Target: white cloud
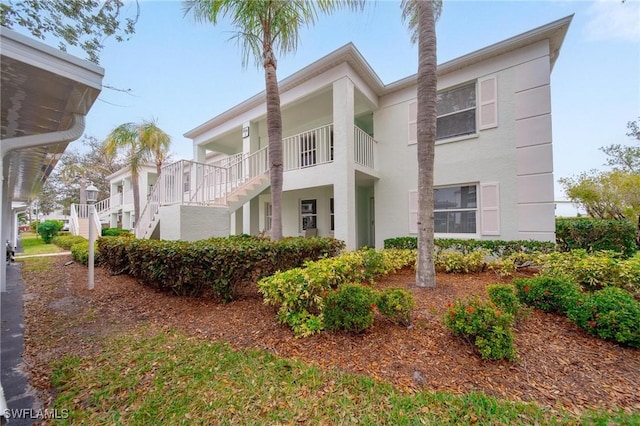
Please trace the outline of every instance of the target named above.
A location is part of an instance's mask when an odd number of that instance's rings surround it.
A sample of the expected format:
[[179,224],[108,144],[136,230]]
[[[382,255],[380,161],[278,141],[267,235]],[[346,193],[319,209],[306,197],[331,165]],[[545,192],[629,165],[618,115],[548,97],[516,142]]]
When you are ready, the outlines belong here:
[[640,1],[636,0],[628,0],[623,4],[621,0],[597,0],[590,5],[587,11],[587,17],[588,21],[586,25],[587,37],[592,40],[602,41],[611,40],[618,40],[636,42],[640,42]]

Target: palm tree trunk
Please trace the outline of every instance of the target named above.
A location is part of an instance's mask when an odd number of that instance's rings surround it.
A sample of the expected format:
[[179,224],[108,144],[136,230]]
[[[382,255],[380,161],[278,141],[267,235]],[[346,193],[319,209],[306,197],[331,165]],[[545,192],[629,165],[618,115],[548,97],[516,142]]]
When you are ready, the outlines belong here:
[[418,259],[416,271],[416,286],[421,287],[436,287],[434,260],[434,194],[433,185],[437,115],[436,108],[437,86],[437,64],[435,22],[433,4],[431,0],[419,1],[418,5],[419,21],[419,58],[417,84],[417,149],[418,171]]
[[269,162],[271,193],[272,221],[271,226],[271,240],[276,241],[282,239],[282,221],[281,206],[283,179],[283,159],[282,136],[282,122],[279,91],[276,70],[276,60],[270,45],[265,47],[263,57],[264,61],[266,92],[267,120],[269,147]]

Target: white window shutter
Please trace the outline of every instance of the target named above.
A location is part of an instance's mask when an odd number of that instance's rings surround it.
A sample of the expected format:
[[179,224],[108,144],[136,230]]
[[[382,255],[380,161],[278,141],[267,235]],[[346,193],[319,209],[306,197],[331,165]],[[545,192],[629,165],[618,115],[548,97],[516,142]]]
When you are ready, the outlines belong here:
[[499,197],[499,184],[496,182],[492,183],[486,183],[480,184],[481,217],[481,235],[500,235],[500,217],[499,206],[500,202]]
[[494,76],[480,79],[479,80],[479,129],[484,130],[496,127],[498,126],[497,92],[497,78]]
[[417,226],[418,218],[418,194],[417,190],[409,191],[409,234],[418,234],[418,224]]
[[408,104],[408,144],[417,144],[417,101],[413,101]]

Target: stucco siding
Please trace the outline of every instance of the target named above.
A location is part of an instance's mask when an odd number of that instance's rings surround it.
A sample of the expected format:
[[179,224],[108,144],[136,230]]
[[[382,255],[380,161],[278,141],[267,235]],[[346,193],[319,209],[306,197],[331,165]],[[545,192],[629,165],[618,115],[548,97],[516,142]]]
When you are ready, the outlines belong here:
[[159,210],[160,224],[160,239],[167,240],[182,240],[191,241],[200,240],[213,237],[227,237],[230,233],[230,221],[229,210],[226,208],[221,208],[179,205],[161,206]]

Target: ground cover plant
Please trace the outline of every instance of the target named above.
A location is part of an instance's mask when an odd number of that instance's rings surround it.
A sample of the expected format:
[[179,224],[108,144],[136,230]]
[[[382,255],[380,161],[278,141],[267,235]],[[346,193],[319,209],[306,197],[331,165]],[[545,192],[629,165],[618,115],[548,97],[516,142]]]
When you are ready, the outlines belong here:
[[[497,283],[509,285],[513,278],[502,278],[491,271],[468,274],[438,274],[436,290],[411,288],[416,273],[410,268],[374,278],[373,286],[381,292],[399,286],[410,293],[415,304],[411,312],[411,327],[400,327],[383,317],[380,306],[376,306],[373,325],[362,333],[324,333],[298,340],[289,328],[279,324],[271,306],[264,305],[260,294],[248,288],[242,297],[225,305],[203,298],[177,297],[146,287],[127,275],[114,276],[102,267],[96,268],[95,290],[86,290],[86,268],[76,264],[64,266],[68,256],[54,259],[32,259],[50,263],[32,268],[26,260],[23,269],[30,301],[25,305],[27,346],[25,354],[35,387],[46,393],[55,376],[61,408],[70,408],[74,414],[71,424],[146,424],[157,421],[188,424],[210,423],[207,409],[218,415],[217,423],[286,423],[319,424],[368,423],[375,413],[376,424],[471,424],[639,424],[640,400],[636,391],[640,376],[640,351],[595,338],[564,317],[533,310],[513,327],[517,361],[483,361],[476,355],[474,347],[447,330],[442,320],[448,309],[447,303],[477,297],[486,302],[489,298],[488,286]],[[342,387],[344,374],[366,384]],[[310,411],[309,417],[300,416],[301,406]],[[320,376],[305,373],[307,369],[318,369]],[[526,278],[531,272],[519,271],[516,277]]]

